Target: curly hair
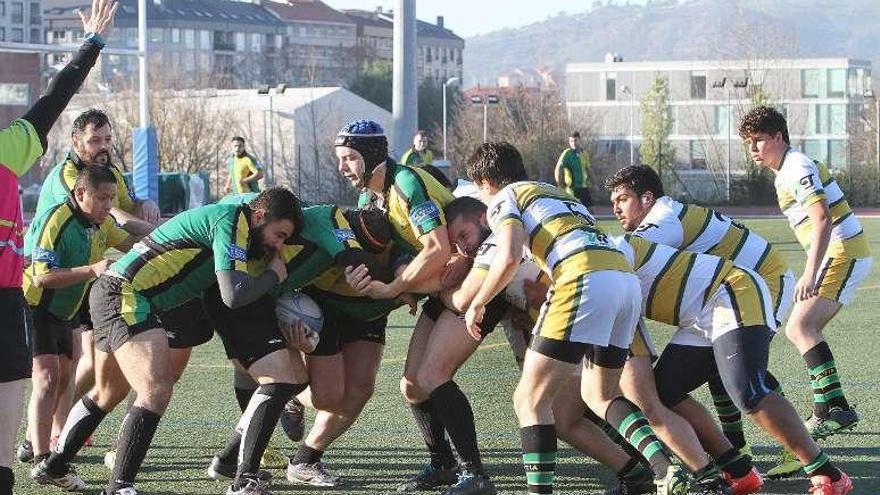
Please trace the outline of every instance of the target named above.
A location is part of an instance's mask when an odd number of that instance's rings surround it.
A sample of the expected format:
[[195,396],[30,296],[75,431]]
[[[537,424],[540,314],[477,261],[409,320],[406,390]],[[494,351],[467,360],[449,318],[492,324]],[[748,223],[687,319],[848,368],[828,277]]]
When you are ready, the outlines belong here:
[[522,156],[514,146],[507,142],[488,142],[481,145],[470,157],[466,163],[466,174],[473,181],[486,181],[499,189],[509,184],[520,181],[528,180],[528,176],[523,164]]
[[739,134],[743,139],[747,139],[754,134],[760,132],[775,136],[776,132],[781,132],[785,143],[790,144],[789,134],[785,117],[778,111],[772,107],[764,106],[759,106],[749,111],[743,118],[739,127]]
[[[290,220],[294,226],[294,234],[299,232],[303,224],[301,202],[294,193],[283,187],[276,186],[263,191],[256,196],[249,204],[250,208],[254,210],[262,210],[265,214],[265,219],[267,222],[277,220]],[[291,237],[288,241],[292,241]]]
[[105,126],[109,126],[110,122],[108,116],[102,110],[94,109],[88,109],[80,114],[73,122],[71,133],[71,137],[76,137],[85,131],[86,128],[90,123],[94,129],[99,129]]
[[619,170],[605,181],[605,188],[609,191],[614,191],[617,187],[623,186],[632,189],[636,194],[640,196],[648,191],[652,192],[656,199],[665,195],[662,182],[659,176],[654,169],[649,166],[643,165],[625,167]]

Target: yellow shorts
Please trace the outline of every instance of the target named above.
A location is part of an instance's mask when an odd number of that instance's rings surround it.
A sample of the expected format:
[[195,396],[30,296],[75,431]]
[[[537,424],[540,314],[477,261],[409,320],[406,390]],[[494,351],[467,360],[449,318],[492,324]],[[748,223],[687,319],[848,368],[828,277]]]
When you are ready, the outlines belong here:
[[851,302],[859,285],[863,282],[870,272],[872,264],[872,257],[858,258],[826,257],[823,261],[817,277],[817,281],[820,296],[845,305]]

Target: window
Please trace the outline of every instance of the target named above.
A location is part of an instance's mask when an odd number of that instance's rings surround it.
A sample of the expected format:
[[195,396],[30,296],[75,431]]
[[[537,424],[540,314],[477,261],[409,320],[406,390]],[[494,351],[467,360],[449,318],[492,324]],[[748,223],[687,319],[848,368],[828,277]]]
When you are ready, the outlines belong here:
[[605,101],[612,101],[616,100],[616,73],[610,72],[605,74]]
[[235,32],[235,50],[241,52],[246,51],[246,37],[245,33],[239,32]]
[[4,83],[0,83],[0,105],[26,106],[30,104],[29,99],[29,84]]
[[6,41],[6,36],[5,29],[4,27],[0,27],[0,41]]
[[150,42],[155,43],[161,43],[163,40],[163,33],[161,28],[150,28],[149,31]]
[[843,140],[829,140],[829,149],[827,165],[833,168],[845,168],[847,163],[847,157],[846,142]]
[[210,31],[206,30],[200,30],[200,40],[199,47],[203,50],[210,50],[211,48],[212,36]]
[[0,1],[0,17],[5,17],[6,15],[6,5],[5,1]]
[[10,31],[10,40],[8,41],[15,42],[23,42],[23,29],[19,28],[12,28]]
[[57,42],[61,42],[65,41],[65,33],[66,32],[57,30],[52,32],[52,41]]
[[846,104],[833,104],[829,106],[829,134],[842,135],[846,134]]
[[192,29],[184,29],[184,44],[186,48],[191,49],[195,48],[195,31]]
[[41,30],[39,28],[35,28],[30,30],[30,42],[36,44],[43,43]]
[[827,76],[828,98],[842,98],[846,96],[846,69],[829,69],[827,72]]
[[827,150],[827,141],[823,140],[805,140],[803,146],[803,152],[810,158],[818,161],[822,163],[828,163]]
[[41,9],[39,2],[30,2],[30,24],[40,25],[42,24]]
[[820,71],[817,69],[802,69],[801,74],[802,97],[807,98],[816,98],[820,97],[820,90],[821,82]]
[[691,140],[689,143],[690,159],[691,165],[693,169],[706,169],[707,167],[706,150],[701,141],[695,140]]
[[691,99],[706,99],[707,89],[707,77],[705,71],[692,71],[690,78],[690,95]]
[[729,120],[728,118],[729,108],[727,105],[716,105],[714,108],[715,123],[714,124],[714,131],[716,135],[728,135]]
[[180,29],[178,28],[175,28],[171,29],[171,39],[172,43],[179,43],[180,41]]
[[11,4],[10,21],[15,24],[23,24],[23,2],[12,2]]
[[251,52],[260,52],[262,44],[262,35],[259,33],[251,33]]

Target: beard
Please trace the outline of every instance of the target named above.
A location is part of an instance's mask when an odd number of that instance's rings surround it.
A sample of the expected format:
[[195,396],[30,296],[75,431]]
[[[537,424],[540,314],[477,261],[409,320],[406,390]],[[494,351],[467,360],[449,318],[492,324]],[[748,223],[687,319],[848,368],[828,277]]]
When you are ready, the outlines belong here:
[[483,243],[491,234],[491,230],[486,227],[482,227],[479,236],[479,242],[472,246],[470,246],[464,251],[467,256],[472,258],[476,256],[480,249]]
[[250,228],[250,238],[248,248],[248,259],[261,259],[266,258],[269,253],[262,241],[264,226]]

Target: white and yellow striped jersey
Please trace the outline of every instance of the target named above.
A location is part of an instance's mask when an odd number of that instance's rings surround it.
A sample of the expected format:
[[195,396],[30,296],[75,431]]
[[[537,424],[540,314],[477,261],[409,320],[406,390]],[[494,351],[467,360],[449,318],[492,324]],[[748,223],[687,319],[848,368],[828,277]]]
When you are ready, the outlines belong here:
[[860,258],[870,256],[870,250],[861,226],[845,198],[842,191],[825,166],[815,162],[802,153],[789,147],[777,172],[774,183],[780,208],[792,227],[799,242],[806,250],[809,246],[813,227],[807,213],[808,207],[822,200],[829,206],[832,222],[831,240],[825,257]]
[[695,326],[705,305],[734,267],[732,262],[715,256],[684,251],[632,235],[611,237],[613,244],[622,251],[639,279],[642,290],[642,299],[643,315],[647,318],[667,324],[683,327]]
[[522,224],[527,236],[525,245],[534,261],[555,282],[576,278],[590,272],[608,270],[632,272],[621,252],[611,244],[607,235],[599,228],[595,219],[585,206],[562,190],[545,183],[525,181],[511,184],[499,191],[488,206],[487,215],[489,226],[496,234],[503,226],[513,223]]

